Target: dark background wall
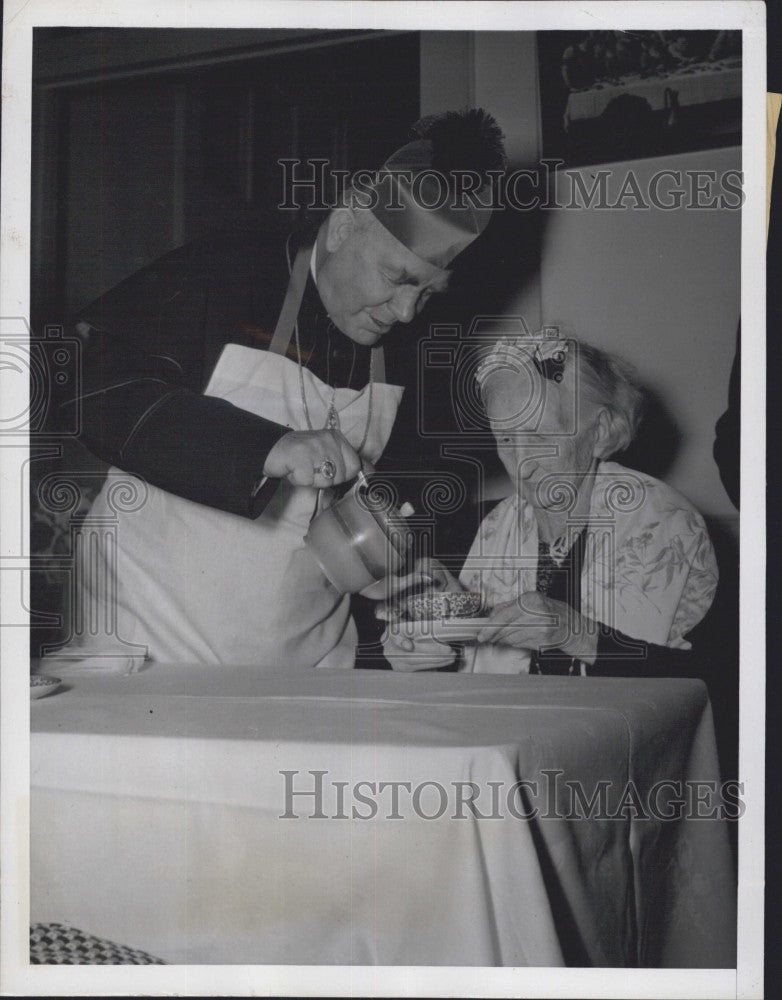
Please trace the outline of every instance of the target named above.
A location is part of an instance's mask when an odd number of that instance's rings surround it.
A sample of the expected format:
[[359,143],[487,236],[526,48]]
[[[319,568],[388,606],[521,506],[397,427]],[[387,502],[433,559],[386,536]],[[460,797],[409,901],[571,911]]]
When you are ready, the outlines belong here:
[[266,228],[289,228],[293,213],[276,209],[283,195],[278,157],[325,158],[337,169],[375,169],[404,139],[419,110],[419,37],[418,33],[185,31],[36,29],[34,51],[35,118],[33,172],[33,315],[38,322],[55,322],[66,311],[79,308],[158,255],[199,235],[242,218],[253,218]]

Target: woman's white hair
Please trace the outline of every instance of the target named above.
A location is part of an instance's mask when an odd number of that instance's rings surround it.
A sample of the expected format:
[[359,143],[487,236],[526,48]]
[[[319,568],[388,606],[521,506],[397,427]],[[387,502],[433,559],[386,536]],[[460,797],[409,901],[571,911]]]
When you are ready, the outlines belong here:
[[627,448],[634,438],[643,417],[645,394],[637,380],[635,370],[622,359],[583,341],[570,337],[559,339],[537,337],[499,338],[493,345],[478,352],[475,377],[485,404],[485,387],[492,374],[504,369],[529,371],[529,365],[532,360],[544,378],[552,378],[555,384],[561,383],[564,370],[568,368],[574,377],[567,382],[576,390],[580,402],[577,419],[591,424],[597,421],[601,410],[608,415],[608,434],[599,457],[605,459]]
[[645,395],[637,380],[635,370],[625,361],[586,342],[567,338],[574,349],[571,355],[578,359],[578,363],[582,389],[593,403],[607,412],[609,419],[609,438],[602,458],[607,458],[626,449],[635,437],[643,416]]

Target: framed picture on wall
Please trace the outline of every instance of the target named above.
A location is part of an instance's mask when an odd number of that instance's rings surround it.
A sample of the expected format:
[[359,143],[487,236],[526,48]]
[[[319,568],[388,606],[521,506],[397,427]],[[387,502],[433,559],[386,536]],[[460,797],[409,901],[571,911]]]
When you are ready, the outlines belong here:
[[741,142],[742,44],[741,31],[671,30],[601,31],[538,31],[543,155],[562,160],[570,167],[737,145]]

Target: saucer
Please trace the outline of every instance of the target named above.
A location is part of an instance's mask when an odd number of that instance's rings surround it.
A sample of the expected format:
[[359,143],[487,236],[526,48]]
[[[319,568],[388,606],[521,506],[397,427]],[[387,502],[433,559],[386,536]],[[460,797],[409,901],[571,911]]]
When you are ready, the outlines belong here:
[[488,619],[484,617],[454,618],[456,617],[406,621],[401,624],[404,629],[404,633],[413,639],[420,638],[433,638],[443,644],[454,644],[475,643],[478,632],[488,624]]
[[38,699],[46,696],[54,692],[61,684],[61,679],[46,675],[30,675],[30,693],[31,699]]

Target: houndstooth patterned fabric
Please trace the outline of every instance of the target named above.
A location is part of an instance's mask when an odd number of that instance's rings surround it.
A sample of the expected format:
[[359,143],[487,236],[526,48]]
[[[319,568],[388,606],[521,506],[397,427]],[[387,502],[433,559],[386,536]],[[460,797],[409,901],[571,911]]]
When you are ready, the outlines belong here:
[[166,964],[161,960],[147,953],[87,934],[79,929],[56,923],[44,924],[32,924],[30,930],[30,964],[85,965],[129,965]]

